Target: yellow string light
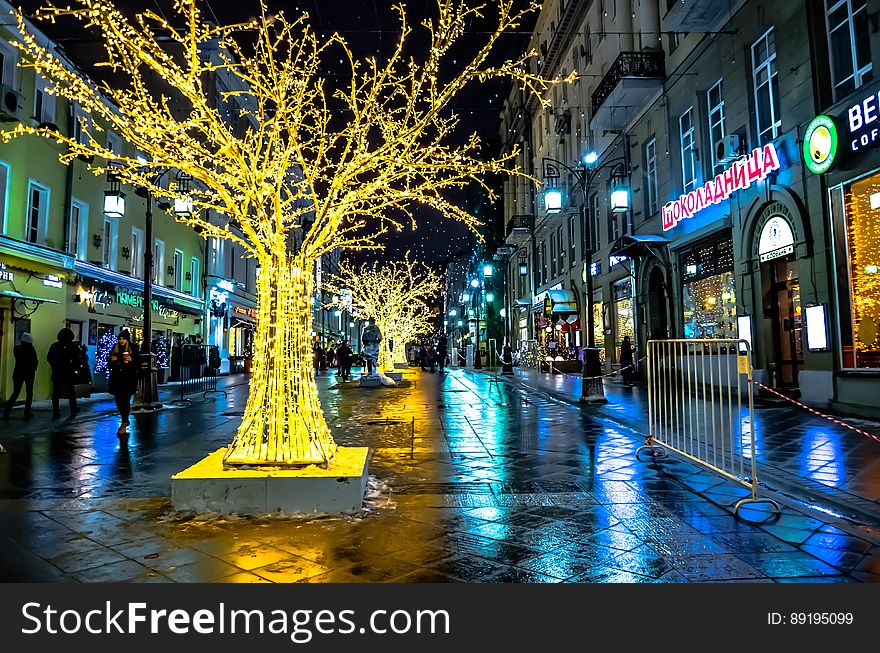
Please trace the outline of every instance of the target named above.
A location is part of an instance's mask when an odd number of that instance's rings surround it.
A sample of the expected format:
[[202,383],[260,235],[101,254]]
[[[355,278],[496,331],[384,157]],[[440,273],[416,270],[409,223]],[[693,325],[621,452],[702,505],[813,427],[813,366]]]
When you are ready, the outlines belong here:
[[[425,301],[442,290],[443,284],[441,277],[427,266],[411,258],[409,251],[404,259],[383,264],[375,263],[356,266],[343,261],[340,265],[338,274],[329,275],[324,283],[326,290],[335,294],[339,298],[330,305],[337,308],[345,307],[360,319],[373,319],[383,335],[377,365],[379,370],[392,369],[395,364],[406,364],[405,346],[416,338],[433,331],[435,315]],[[346,306],[346,297],[350,297],[350,304]],[[390,346],[393,342],[393,352]]]
[[[336,249],[378,248],[382,234],[414,222],[413,207],[422,204],[474,228],[477,218],[447,199],[447,191],[479,183],[492,200],[495,192],[481,180],[493,174],[526,175],[515,165],[520,151],[487,158],[475,133],[461,146],[449,139],[460,123],[449,105],[467,84],[501,77],[515,80],[545,107],[550,84],[573,79],[549,81],[528,72],[531,53],[499,63],[491,56],[503,34],[517,29],[526,13],[541,8],[536,1],[519,11],[512,0],[493,0],[496,21],[471,61],[455,64],[453,53],[472,19],[485,18],[489,2],[471,6],[464,0],[437,0],[436,17],[423,23],[430,42],[421,62],[403,54],[411,30],[403,5],[396,5],[402,34],[393,53],[383,63],[373,57],[358,60],[339,33],[323,39],[309,27],[307,14],[288,20],[283,13],[270,15],[261,1],[259,17],[246,23],[218,26],[203,20],[196,0],[175,0],[170,20],[146,8],[130,19],[109,0],[76,0],[73,7],[47,7],[36,12],[37,20],[75,19],[97,35],[103,46],[102,65],[126,81],[114,86],[89,80],[48,48],[17,11],[23,64],[50,81],[49,91],[79,105],[91,120],[81,122],[83,137],[79,140],[48,127],[20,123],[1,134],[4,142],[28,133],[43,136],[66,146],[61,162],[95,157],[89,167],[96,176],[112,171],[122,182],[149,190],[158,199],[191,201],[195,211],[177,219],[196,228],[201,235],[234,241],[259,263],[259,303],[251,390],[241,424],[224,460],[231,465],[299,465],[328,462],[336,447],[321,410],[315,386],[311,347],[311,303],[317,260]],[[185,195],[156,182],[156,170],[176,169],[194,180]],[[111,151],[99,132],[110,128],[148,159]],[[332,88],[320,70],[341,57],[347,78]],[[215,98],[210,79],[226,74],[238,81]],[[226,222],[208,220],[205,208],[225,217]]]

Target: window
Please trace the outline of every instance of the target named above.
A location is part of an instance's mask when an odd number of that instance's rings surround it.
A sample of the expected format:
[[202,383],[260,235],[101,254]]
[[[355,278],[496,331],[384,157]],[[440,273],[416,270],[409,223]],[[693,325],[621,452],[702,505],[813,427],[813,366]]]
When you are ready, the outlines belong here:
[[606,7],[606,0],[600,0],[599,5],[599,31],[598,38],[600,42],[605,36],[605,19],[607,14]]
[[609,243],[614,243],[620,236],[620,224],[617,217],[624,215],[624,214],[615,213],[608,211],[608,227]]
[[752,57],[756,115],[756,121],[759,143],[763,144],[777,137],[781,127],[778,80],[776,67],[775,34],[772,27],[752,47]]
[[825,0],[831,71],[835,98],[840,98],[873,79],[873,75],[869,37],[867,0]]
[[550,279],[557,277],[557,242],[555,234],[550,234]]
[[191,293],[194,297],[199,298],[201,293],[201,291],[200,260],[192,256],[190,267],[191,286],[190,287]]
[[569,219],[569,248],[570,258],[569,265],[572,266],[576,264],[577,254],[577,244],[579,239],[577,231],[577,216],[573,214]]
[[154,245],[153,268],[152,280],[154,284],[164,285],[165,269],[165,242],[156,238]]
[[48,94],[46,90],[47,82],[43,77],[37,75],[35,83],[34,106],[34,119],[41,123],[55,124],[55,113],[56,97]]
[[173,256],[173,286],[175,290],[182,291],[183,287],[184,269],[183,271],[184,263],[184,252],[175,248]]
[[557,242],[557,248],[558,262],[557,273],[561,274],[565,268],[565,257],[564,234],[564,226],[560,225],[557,230],[556,236]]
[[645,144],[644,153],[645,187],[646,219],[656,214],[659,208],[658,203],[657,159],[656,154],[656,139],[653,138]]
[[88,114],[84,112],[81,107],[75,105],[73,120],[73,136],[76,143],[85,144],[89,141],[89,135],[91,131],[91,120]]
[[25,238],[28,242],[40,244],[45,244],[46,233],[48,222],[48,213],[50,193],[48,188],[32,180],[30,180],[28,188],[28,201],[27,220]]
[[597,251],[601,246],[600,222],[599,215],[599,204],[598,193],[593,193],[590,199],[589,212],[588,217],[590,228],[590,232],[591,248],[593,252]]
[[107,146],[110,151],[117,155],[122,154],[122,142],[120,137],[112,131],[107,131]]
[[679,46],[681,34],[677,32],[668,32],[668,50],[671,55]]
[[682,272],[683,302],[683,325],[685,338],[710,338],[737,339],[735,280],[733,273],[733,248],[731,235],[728,231],[712,240],[695,245],[680,255],[680,264]]
[[541,284],[546,283],[548,276],[547,260],[547,256],[546,241],[542,241],[540,246],[541,268]]
[[683,193],[688,193],[696,188],[696,164],[695,159],[693,107],[689,107],[679,118],[682,177],[682,181]]
[[110,269],[116,269],[116,256],[118,249],[118,225],[117,221],[105,218],[104,223],[102,239],[102,262],[104,266]]
[[7,162],[0,161],[0,234],[7,234],[9,229],[7,220],[8,212],[9,186],[10,166]]
[[584,34],[582,54],[585,60],[585,64],[589,64],[592,62],[593,56],[591,38],[591,32],[590,25],[587,23]]
[[0,40],[0,83],[13,88],[16,88],[15,80],[17,56],[15,48],[6,42]]
[[70,210],[69,230],[68,241],[68,252],[80,260],[87,260],[88,211],[88,205],[81,201],[76,199],[72,199]]
[[713,169],[713,176],[719,174],[723,166],[720,166],[716,160],[716,144],[725,137],[724,110],[724,103],[722,89],[722,80],[719,80],[708,92],[707,97],[709,125],[709,143],[711,154],[711,158]]
[[132,226],[130,250],[131,261],[130,268],[131,277],[142,278],[144,269],[143,267],[144,251],[144,232],[139,228]]
[[833,191],[832,210],[835,232],[835,256],[837,268],[849,272],[838,274],[840,334],[842,349],[843,368],[880,369],[880,289],[877,252],[880,247],[880,231],[876,227],[880,209],[880,174],[875,174]]
[[234,245],[230,245],[228,250],[229,268],[229,272],[228,279],[235,281],[236,279],[235,272],[236,274],[236,250]]

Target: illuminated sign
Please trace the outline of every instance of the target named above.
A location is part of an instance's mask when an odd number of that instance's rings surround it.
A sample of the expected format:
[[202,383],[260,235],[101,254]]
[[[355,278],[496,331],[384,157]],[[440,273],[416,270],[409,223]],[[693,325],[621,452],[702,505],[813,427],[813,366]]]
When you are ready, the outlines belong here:
[[838,146],[838,133],[836,124],[831,117],[824,115],[818,115],[809,123],[804,137],[803,154],[806,167],[815,174],[821,174],[829,170],[835,162]]
[[805,309],[807,342],[809,351],[823,351],[829,348],[827,333],[827,324],[825,307],[822,303],[818,305],[808,306]]
[[880,91],[851,106],[847,111],[847,120],[849,131],[849,145],[852,152],[857,152],[863,149],[880,145],[880,122],[878,122],[880,107]]
[[750,155],[739,160],[712,180],[663,206],[662,213],[663,230],[670,230],[681,221],[693,217],[702,210],[710,206],[719,204],[727,199],[735,192],[749,188],[752,184],[761,182],[772,172],[780,168],[779,158],[774,145],[770,142],[762,148],[755,148]]
[[14,274],[8,270],[6,265],[0,262],[0,281],[11,282],[14,280]]
[[47,275],[46,279],[43,279],[42,284],[48,287],[58,288],[62,288],[62,282],[61,278],[55,275]]
[[758,252],[760,262],[765,262],[791,254],[794,250],[794,236],[790,225],[787,220],[780,216],[773,216],[763,227],[759,240]]
[[256,319],[257,317],[257,310],[253,308],[247,308],[236,306],[232,309],[235,313],[247,316]]
[[[117,290],[116,297],[116,302],[120,304],[134,308],[143,308],[144,301],[142,296],[123,292]],[[179,317],[179,313],[172,308],[164,304],[160,304],[157,299],[153,299],[151,303],[152,309],[158,313],[160,317],[172,319]]]

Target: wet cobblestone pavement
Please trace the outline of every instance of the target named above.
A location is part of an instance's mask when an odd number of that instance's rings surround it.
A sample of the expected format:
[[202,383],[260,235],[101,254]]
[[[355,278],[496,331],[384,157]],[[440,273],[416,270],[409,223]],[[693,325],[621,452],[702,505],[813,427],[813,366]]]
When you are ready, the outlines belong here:
[[[361,389],[324,375],[319,381],[329,421],[339,444],[373,447],[367,503],[363,515],[346,517],[238,519],[177,515],[169,508],[170,476],[228,442],[244,407],[245,387],[229,388],[229,396],[136,418],[129,450],[119,450],[115,434],[117,422],[99,408],[75,420],[2,423],[0,440],[10,451],[0,457],[0,581],[273,582],[880,582],[880,531],[789,503],[779,518],[758,525],[733,517],[731,507],[747,490],[685,461],[639,462],[634,454],[641,441],[631,429],[527,387],[496,382],[491,376],[455,371],[442,376],[407,370],[409,388]],[[768,515],[753,509],[744,516],[757,521]]]

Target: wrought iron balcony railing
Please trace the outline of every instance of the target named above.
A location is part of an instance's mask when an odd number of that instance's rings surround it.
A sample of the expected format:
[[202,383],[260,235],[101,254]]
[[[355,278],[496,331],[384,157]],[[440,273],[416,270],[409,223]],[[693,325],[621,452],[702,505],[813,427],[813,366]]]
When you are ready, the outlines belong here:
[[534,222],[533,216],[529,215],[514,215],[508,222],[506,236],[510,236],[516,231],[526,231],[531,232]]
[[664,53],[661,51],[652,51],[636,52],[626,51],[620,53],[612,66],[592,95],[593,114],[595,115],[623,78],[665,78]]

